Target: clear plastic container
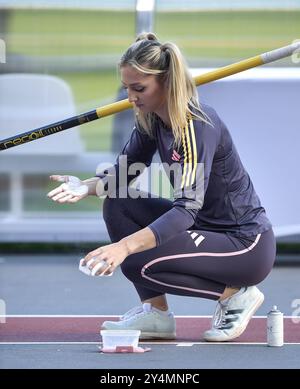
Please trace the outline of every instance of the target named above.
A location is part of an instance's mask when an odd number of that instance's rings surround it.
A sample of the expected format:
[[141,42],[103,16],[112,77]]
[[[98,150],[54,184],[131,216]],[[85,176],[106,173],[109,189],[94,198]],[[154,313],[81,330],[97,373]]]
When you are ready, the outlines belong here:
[[101,330],[100,333],[102,337],[102,341],[103,343],[102,345],[103,349],[112,349],[117,347],[118,346],[127,346],[138,347],[139,337],[142,331],[138,330]]

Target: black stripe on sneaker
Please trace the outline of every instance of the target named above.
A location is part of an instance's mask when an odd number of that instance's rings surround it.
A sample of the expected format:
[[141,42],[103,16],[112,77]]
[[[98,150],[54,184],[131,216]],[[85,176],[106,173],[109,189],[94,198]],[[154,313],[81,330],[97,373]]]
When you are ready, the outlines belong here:
[[228,310],[226,313],[226,315],[232,315],[241,313],[245,310],[241,309],[235,309],[231,310]]

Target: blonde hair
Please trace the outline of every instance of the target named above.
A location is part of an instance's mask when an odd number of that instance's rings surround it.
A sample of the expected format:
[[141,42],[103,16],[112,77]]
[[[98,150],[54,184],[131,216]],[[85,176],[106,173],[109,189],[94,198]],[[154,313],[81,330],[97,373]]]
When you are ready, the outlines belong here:
[[[119,65],[120,68],[129,64],[141,73],[155,75],[161,80],[166,83],[167,103],[167,107],[176,146],[181,144],[182,131],[186,126],[189,119],[196,119],[211,124],[210,120],[200,107],[196,87],[193,79],[189,72],[187,65],[179,49],[174,43],[168,42],[161,44],[153,33],[143,33],[137,37],[136,41],[127,50],[121,58]],[[136,119],[140,127],[151,136],[153,126],[159,117],[154,113],[143,114],[139,112]]]

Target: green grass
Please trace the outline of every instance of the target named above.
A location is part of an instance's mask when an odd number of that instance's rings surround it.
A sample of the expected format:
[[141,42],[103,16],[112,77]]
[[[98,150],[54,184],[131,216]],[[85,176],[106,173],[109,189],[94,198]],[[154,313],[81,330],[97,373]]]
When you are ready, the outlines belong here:
[[134,35],[134,13],[122,12],[92,11],[73,11],[61,10],[57,11],[27,10],[20,10],[12,13],[10,21],[10,28],[11,39],[9,39],[9,51],[26,54],[41,55],[93,54],[106,53],[121,53],[131,42]]
[[[85,112],[112,102],[115,100],[120,82],[116,69],[109,71],[104,71],[96,73],[62,73],[57,75],[66,81],[72,88],[78,113]],[[91,122],[80,127],[80,135],[85,144],[87,150],[93,151],[100,150],[111,150],[111,139],[112,123],[113,117],[110,116],[105,118]]]
[[[155,30],[162,41],[171,40],[178,44],[188,59],[197,58],[199,62],[204,61],[206,66],[216,66],[225,65],[290,43],[300,37],[300,11],[222,11],[217,12],[205,12],[157,13],[155,17]],[[135,16],[133,12],[83,11],[18,10],[11,12],[8,26],[7,49],[9,53],[43,56],[87,55],[94,54],[110,55],[118,59],[135,37]],[[119,83],[115,64],[111,70],[98,72],[84,73],[66,73],[57,75],[69,83],[73,91],[78,113],[84,112],[115,100]],[[80,126],[80,134],[88,150],[109,150],[111,146],[112,116]],[[279,63],[287,66],[297,66],[288,59]]]
[[41,253],[48,254],[58,254],[87,253],[95,249],[95,248],[110,243],[108,242],[101,242],[71,242],[61,243],[53,242],[49,243],[43,242],[44,243],[34,242],[12,242],[14,243],[6,242],[4,243],[0,242],[0,248],[1,254],[14,254],[12,255],[20,254],[18,255],[31,254],[40,255]]
[[[155,30],[162,40],[174,40],[188,56],[229,57],[242,57],[249,54],[257,54],[259,50],[268,50],[289,43],[293,40],[300,37],[300,11],[222,11],[218,12],[202,12],[160,13],[156,14]],[[96,54],[121,54],[133,40],[135,22],[133,13],[127,12],[92,11],[56,11],[25,10],[13,12],[10,20],[8,46],[9,51],[19,53],[39,55]]]
[[300,11],[279,12],[277,11],[247,11],[241,12],[237,11],[233,12],[223,11],[225,12],[202,12],[179,14],[159,14],[157,20],[157,30],[163,39],[174,39],[187,55],[198,56],[227,57],[231,58],[236,57],[243,58],[249,55],[255,55],[267,50],[291,43],[295,39],[300,37]]

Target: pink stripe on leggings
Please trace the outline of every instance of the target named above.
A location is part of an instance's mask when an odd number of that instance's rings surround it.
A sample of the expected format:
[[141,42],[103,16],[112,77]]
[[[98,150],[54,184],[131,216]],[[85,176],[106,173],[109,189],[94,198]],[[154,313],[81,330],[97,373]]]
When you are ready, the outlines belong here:
[[145,270],[150,267],[154,264],[160,262],[173,259],[193,257],[209,256],[214,257],[222,257],[237,256],[248,252],[252,250],[258,243],[262,234],[258,234],[254,242],[249,247],[242,250],[224,253],[211,253],[207,252],[195,253],[190,253],[174,255],[157,258],[151,261],[142,268],[141,272],[141,276],[155,283],[162,285],[193,292],[212,295],[221,296],[222,294],[205,290],[201,290],[169,284],[153,279],[145,275]]

